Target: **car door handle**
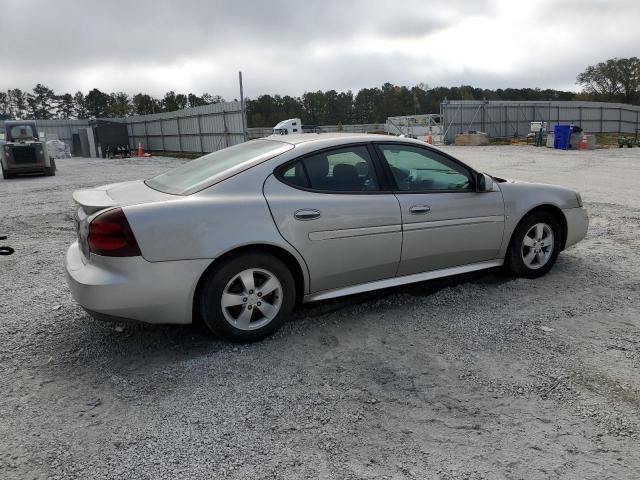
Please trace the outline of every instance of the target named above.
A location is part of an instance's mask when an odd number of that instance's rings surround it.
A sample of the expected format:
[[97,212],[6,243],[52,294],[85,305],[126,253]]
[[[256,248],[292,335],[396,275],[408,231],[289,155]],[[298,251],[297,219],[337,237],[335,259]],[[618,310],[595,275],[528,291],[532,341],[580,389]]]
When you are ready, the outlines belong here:
[[410,213],[416,215],[429,213],[431,209],[428,205],[415,205],[410,208]]
[[294,213],[294,217],[298,220],[304,221],[309,220],[317,219],[321,216],[321,212],[317,210],[313,209],[302,209],[298,210]]

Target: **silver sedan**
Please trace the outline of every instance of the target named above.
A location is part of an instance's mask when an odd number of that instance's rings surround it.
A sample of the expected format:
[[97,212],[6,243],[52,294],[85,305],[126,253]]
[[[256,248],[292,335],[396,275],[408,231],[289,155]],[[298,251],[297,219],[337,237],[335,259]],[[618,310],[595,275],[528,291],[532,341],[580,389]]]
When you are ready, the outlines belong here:
[[417,140],[375,135],[305,134],[259,139],[212,153],[145,181],[134,181],[74,192],[78,238],[68,250],[65,263],[68,281],[75,300],[95,317],[130,319],[153,323],[190,323],[199,317],[215,333],[230,340],[247,341],[262,339],[282,325],[296,304],[411,283],[504,265],[515,275],[533,279],[547,273],[561,251],[584,238],[589,222],[579,194],[564,187],[509,181],[478,172],[446,153]]

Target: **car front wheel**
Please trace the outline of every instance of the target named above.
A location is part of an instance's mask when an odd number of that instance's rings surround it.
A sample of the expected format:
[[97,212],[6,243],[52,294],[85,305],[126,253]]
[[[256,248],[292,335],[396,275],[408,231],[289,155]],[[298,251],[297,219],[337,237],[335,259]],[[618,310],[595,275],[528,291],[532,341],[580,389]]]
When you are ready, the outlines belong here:
[[286,321],[294,307],[296,294],[294,278],[286,265],[274,256],[260,253],[247,253],[230,259],[215,267],[205,280],[199,295],[199,310],[204,322],[211,331],[222,338],[234,341],[255,341],[260,340],[272,334]]
[[506,260],[507,267],[516,275],[527,278],[537,278],[548,272],[555,263],[561,248],[561,231],[559,223],[554,215],[546,212],[535,212],[524,219],[516,229],[512,237]]

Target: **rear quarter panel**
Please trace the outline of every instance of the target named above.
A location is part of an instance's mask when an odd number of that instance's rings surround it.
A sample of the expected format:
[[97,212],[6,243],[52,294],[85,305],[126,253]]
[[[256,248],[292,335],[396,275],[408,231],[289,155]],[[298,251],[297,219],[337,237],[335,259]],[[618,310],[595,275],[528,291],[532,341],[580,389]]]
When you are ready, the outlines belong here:
[[145,259],[151,262],[198,259],[214,259],[236,248],[251,245],[272,245],[282,248],[294,256],[302,268],[305,278],[305,293],[308,282],[308,274],[302,256],[282,238],[275,225],[262,190],[264,180],[272,169],[262,166],[258,166],[193,195],[186,196],[182,199],[127,206],[123,208]]

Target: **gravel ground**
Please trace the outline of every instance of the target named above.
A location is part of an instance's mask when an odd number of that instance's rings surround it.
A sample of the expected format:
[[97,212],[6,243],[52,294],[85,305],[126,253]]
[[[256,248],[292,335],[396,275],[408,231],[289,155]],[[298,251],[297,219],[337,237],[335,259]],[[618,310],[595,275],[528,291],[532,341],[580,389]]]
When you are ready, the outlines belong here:
[[0,478],[124,478],[131,479],[288,478],[425,478],[458,479],[528,478],[635,479],[640,478],[640,258],[640,149],[564,152],[528,147],[447,148],[483,171],[515,178],[566,185],[581,190],[592,220],[586,240],[562,253],[554,270],[539,280],[514,279],[496,270],[303,306],[279,333],[264,342],[241,346],[220,342],[198,327],[107,324],[92,320],[73,302],[64,279],[62,258],[73,237],[71,192],[76,188],[146,177],[182,162],[167,158],[117,160],[59,159],[57,176],[0,180],[0,233],[8,233],[16,254],[0,259]]

